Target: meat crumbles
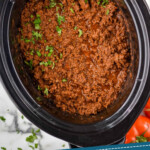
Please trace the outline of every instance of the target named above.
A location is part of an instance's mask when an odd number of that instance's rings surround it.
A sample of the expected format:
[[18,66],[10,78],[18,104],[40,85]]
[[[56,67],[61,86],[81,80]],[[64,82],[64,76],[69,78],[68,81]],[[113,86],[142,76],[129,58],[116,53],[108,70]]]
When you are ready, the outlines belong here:
[[124,17],[122,12],[112,0],[62,0],[58,1],[52,0],[30,0],[26,5],[21,16],[21,27],[19,31],[18,39],[21,51],[23,55],[25,64],[29,67],[33,76],[37,82],[38,86],[37,87],[39,91],[45,98],[52,99],[54,104],[63,111],[73,114],[86,115],[96,114],[106,108],[116,100],[127,78],[130,61],[130,50],[128,41],[127,30]]

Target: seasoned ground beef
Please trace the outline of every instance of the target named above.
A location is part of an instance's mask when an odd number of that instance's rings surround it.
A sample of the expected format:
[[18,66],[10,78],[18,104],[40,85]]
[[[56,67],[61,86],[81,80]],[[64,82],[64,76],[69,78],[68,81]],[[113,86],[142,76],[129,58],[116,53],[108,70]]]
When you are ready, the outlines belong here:
[[59,108],[69,113],[74,114],[87,115],[96,114],[107,107],[115,101],[123,86],[127,77],[130,60],[130,52],[127,34],[126,35],[127,29],[122,11],[118,9],[118,8],[114,2],[110,0],[63,0],[59,1],[51,0],[30,0],[26,5],[21,16],[21,28],[19,29],[18,42],[19,40],[21,50],[23,54],[25,63],[29,66],[32,74],[38,84],[38,89],[46,98],[53,99],[54,104]]

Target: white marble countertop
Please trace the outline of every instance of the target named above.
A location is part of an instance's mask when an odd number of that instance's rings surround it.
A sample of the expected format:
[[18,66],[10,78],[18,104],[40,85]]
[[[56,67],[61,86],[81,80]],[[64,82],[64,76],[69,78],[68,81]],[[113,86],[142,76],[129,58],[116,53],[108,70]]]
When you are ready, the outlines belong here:
[[38,138],[34,143],[30,143],[26,141],[26,138],[31,135],[32,135],[32,130],[36,131],[39,129],[34,125],[29,121],[29,120],[24,117],[12,102],[6,92],[2,86],[1,82],[0,85],[0,117],[4,116],[3,117],[7,120],[3,121],[0,118],[0,150],[1,150],[1,147],[4,147],[8,149],[6,150],[18,150],[18,148],[22,148],[22,150],[31,150],[33,149],[28,146],[30,145],[34,146],[35,143],[38,143],[38,148],[35,150],[48,150],[65,149],[69,148],[69,147],[68,143],[52,136],[40,130],[40,132],[36,133]]
[[[38,143],[38,148],[35,150],[48,150],[65,149],[69,148],[69,147],[68,143],[64,141],[54,137],[40,130],[40,132],[36,133],[37,135],[37,139],[32,143],[26,141],[26,138],[32,135],[32,130],[34,129],[35,132],[39,129],[28,120],[24,117],[12,102],[6,92],[2,86],[1,82],[0,84],[0,117],[4,116],[3,117],[7,120],[3,121],[0,118],[0,150],[2,146],[8,150],[31,150],[33,149],[28,146],[35,146],[36,143]],[[146,0],[149,6],[150,6],[150,0]],[[17,149],[20,148],[22,149]]]

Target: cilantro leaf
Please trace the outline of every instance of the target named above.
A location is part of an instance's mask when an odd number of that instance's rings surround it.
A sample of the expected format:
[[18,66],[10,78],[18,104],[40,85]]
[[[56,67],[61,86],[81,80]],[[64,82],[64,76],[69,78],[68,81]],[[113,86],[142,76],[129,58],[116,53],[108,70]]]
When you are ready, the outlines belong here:
[[80,38],[83,34],[83,31],[81,29],[77,30],[79,31],[79,36]]
[[70,8],[70,10],[73,14],[74,12],[73,8]]
[[42,39],[42,34],[39,33],[35,31],[32,31],[32,35],[36,38],[37,41],[39,38]]
[[56,31],[58,32],[59,36],[61,35],[62,31],[62,29],[58,26],[56,26]]
[[4,122],[7,120],[2,116],[0,116],[0,120]]
[[62,79],[62,82],[67,82],[67,79],[63,78],[65,79]]
[[49,92],[47,88],[45,88],[44,93],[47,97],[48,96],[48,92]]
[[65,17],[60,15],[59,14],[58,12],[57,15],[57,21],[60,26],[62,21],[65,22]]

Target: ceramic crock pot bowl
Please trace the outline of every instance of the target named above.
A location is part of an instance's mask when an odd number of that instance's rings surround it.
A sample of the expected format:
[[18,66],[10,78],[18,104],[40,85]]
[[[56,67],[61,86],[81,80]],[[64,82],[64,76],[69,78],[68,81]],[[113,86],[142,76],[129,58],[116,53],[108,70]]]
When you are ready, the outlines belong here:
[[[1,78],[7,91],[18,108],[28,119],[40,128],[50,134],[78,146],[92,146],[105,145],[119,143],[124,137],[144,107],[150,95],[150,13],[144,0],[116,0],[116,2],[119,7],[124,13],[129,25],[129,29],[128,33],[132,56],[130,69],[133,77],[128,76],[122,93],[118,97],[115,103],[108,109],[96,115],[88,116],[76,116],[65,113],[60,110],[53,105],[52,100],[45,99],[37,90],[34,85],[34,82],[32,78],[29,74],[20,53],[19,46],[16,48],[17,42],[16,37],[17,33],[17,29],[20,25],[20,18],[21,12],[27,1],[25,0],[0,0],[0,68]],[[43,102],[39,102],[36,100],[37,96],[41,98]],[[45,105],[45,101],[49,101],[49,106]]]

